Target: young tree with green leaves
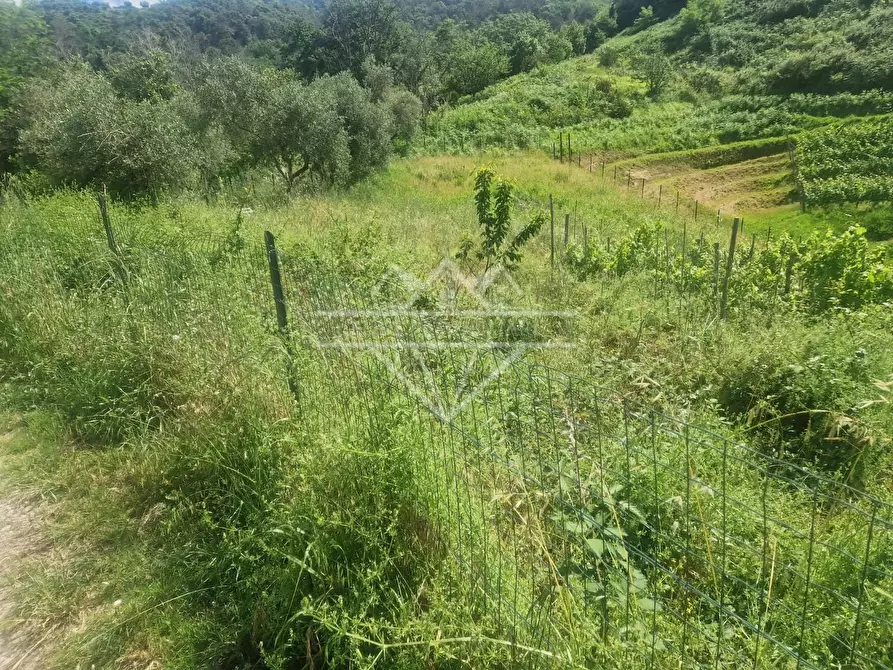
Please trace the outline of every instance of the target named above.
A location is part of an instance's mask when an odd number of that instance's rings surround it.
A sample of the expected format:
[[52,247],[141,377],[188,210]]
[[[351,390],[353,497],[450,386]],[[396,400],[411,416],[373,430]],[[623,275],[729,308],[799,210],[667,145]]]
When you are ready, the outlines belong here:
[[655,51],[639,52],[634,58],[633,63],[640,77],[646,83],[648,95],[653,98],[658,98],[672,80],[673,74],[673,67],[665,54]]
[[522,250],[542,228],[546,219],[545,212],[537,212],[528,223],[512,234],[514,201],[514,186],[508,181],[498,177],[492,168],[484,167],[478,170],[475,177],[475,205],[482,236],[477,249],[473,238],[464,238],[456,257],[465,268],[475,274],[480,289],[486,292],[491,273],[497,266],[513,271],[522,259]]

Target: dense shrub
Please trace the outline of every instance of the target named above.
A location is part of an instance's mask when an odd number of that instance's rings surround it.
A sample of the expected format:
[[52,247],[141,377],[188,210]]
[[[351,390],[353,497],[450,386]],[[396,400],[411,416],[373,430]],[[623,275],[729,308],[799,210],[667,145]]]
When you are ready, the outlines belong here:
[[20,147],[24,164],[39,167],[58,185],[68,184],[101,188],[104,184],[114,193],[124,196],[151,194],[189,182],[195,168],[195,140],[170,101],[148,102],[119,99],[109,81],[101,75],[91,73],[85,66],[72,66],[49,86],[44,82],[36,82],[26,87],[18,113],[23,122]]
[[[870,305],[884,305],[893,302],[893,264],[886,249],[870,246],[863,228],[852,228],[841,234],[817,232],[798,245],[785,234],[751,257],[749,249],[737,248],[732,279],[729,289],[729,305],[753,306],[782,300],[792,306],[818,314],[839,309],[855,310]],[[639,226],[609,249],[594,241],[588,248],[572,246],[565,261],[581,280],[606,271],[621,276],[635,270],[653,272],[664,282],[675,282],[682,291],[712,291],[714,255],[698,244],[692,244],[687,251],[684,268],[680,257],[668,258],[661,252],[661,228],[656,224]],[[792,270],[790,292],[783,296],[788,264]],[[725,267],[728,259],[721,259],[721,267]]]
[[763,0],[756,4],[755,11],[756,18],[759,22],[768,24],[777,23],[791,18],[816,14],[830,0]]
[[893,268],[886,250],[870,247],[864,235],[866,229],[852,228],[840,235],[815,233],[808,241],[797,267],[803,279],[804,300],[814,311],[840,307],[853,309],[868,304],[875,304],[893,301]]
[[893,239],[893,212],[889,209],[880,209],[876,211],[866,212],[862,217],[860,222],[863,228],[865,228],[867,239],[874,241],[884,241]]
[[853,413],[859,387],[869,381],[865,361],[867,352],[858,350],[840,358],[835,358],[821,352],[828,349],[808,343],[799,346],[790,343],[770,351],[764,351],[749,359],[734,362],[720,373],[717,397],[721,407],[732,417],[748,426],[758,435],[766,448],[781,458],[793,459],[804,465],[816,467],[829,472],[843,471],[843,475],[851,477],[865,444],[855,436],[835,431],[839,417]]

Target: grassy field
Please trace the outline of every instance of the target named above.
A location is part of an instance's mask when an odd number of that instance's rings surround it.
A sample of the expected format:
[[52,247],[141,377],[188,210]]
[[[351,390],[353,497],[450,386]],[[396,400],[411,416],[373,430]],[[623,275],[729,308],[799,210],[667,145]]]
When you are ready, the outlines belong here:
[[[557,250],[553,268],[549,225],[531,241],[514,276],[520,290],[512,304],[530,310],[574,309],[579,313],[569,330],[554,322],[512,325],[546,338],[571,338],[577,347],[530,356],[651,411],[660,411],[772,456],[891,501],[892,279],[871,264],[886,261],[856,233],[826,238],[820,233],[797,245],[773,219],[773,238],[747,224],[739,241],[725,322],[713,293],[713,242],[719,243],[725,268],[729,223],[679,213],[543,154],[408,158],[345,193],[281,200],[259,180],[251,191],[204,204],[186,199],[151,208],[111,207],[128,278],[122,291],[91,194],[68,193],[7,203],[1,211],[0,347],[4,405],[17,413],[17,438],[2,449],[14,483],[44,500],[60,560],[25,567],[19,579],[26,618],[69,631],[55,657],[56,667],[272,667],[507,667],[545,651],[574,650],[568,668],[624,657],[626,667],[648,667],[651,653],[669,668],[684,634],[669,612],[686,611],[694,625],[689,653],[712,663],[711,618],[644,564],[633,618],[649,632],[660,601],[663,612],[654,636],[617,633],[607,645],[584,623],[598,621],[572,586],[549,593],[557,613],[549,636],[510,638],[469,583],[534,585],[553,578],[527,567],[562,547],[567,556],[593,545],[547,515],[518,527],[512,551],[484,519],[500,514],[503,499],[534,508],[537,494],[497,461],[474,474],[422,456],[419,446],[449,438],[376,373],[366,387],[324,367],[299,336],[294,363],[306,390],[304,413],[289,403],[262,253],[258,253],[263,230],[276,233],[293,295],[322,290],[324,276],[353,287],[370,287],[395,266],[422,278],[479,232],[473,195],[476,168],[485,162],[516,185],[516,227],[555,203]],[[818,510],[806,492],[760,479],[760,469],[723,466],[707,451],[698,455],[701,480],[712,482],[722,494],[697,497],[701,510],[659,501],[685,495],[678,477],[634,470],[640,493],[623,485],[612,494],[635,503],[642,520],[620,505],[632,546],[672,567],[676,538],[651,547],[647,527],[662,516],[693,524],[690,550],[703,561],[704,582],[729,574],[728,590],[711,585],[750,617],[763,610],[746,593],[765,593],[767,563],[710,535],[720,524],[740,546],[777,546],[779,578],[771,620],[778,635],[820,665],[844,660],[855,610],[830,595],[804,596],[802,574],[808,564],[816,585],[843,592],[860,572],[837,551],[812,553],[801,542],[812,535],[855,556],[864,549],[869,526],[844,506]],[[502,386],[531,404],[527,412],[491,415],[502,397],[487,395],[456,423],[476,444],[524,458],[536,438],[542,383],[520,379]],[[889,542],[881,531],[867,551],[877,567],[864,608],[874,617],[889,617],[893,587],[884,560]],[[728,527],[719,502],[765,508],[797,529],[797,536],[741,510]],[[883,625],[872,619],[860,630],[861,648],[889,661]],[[660,461],[677,473],[687,463],[682,440],[661,436]],[[748,631],[730,623],[724,663],[754,648]],[[470,542],[471,570],[437,548]],[[223,240],[237,261],[215,261],[206,240]],[[461,505],[442,495],[459,481],[475,483]],[[759,665],[777,668],[787,658],[767,642]],[[632,611],[619,590],[605,593],[611,611]],[[816,629],[804,637],[796,624],[804,602]],[[613,547],[597,564],[608,570],[624,565]],[[594,456],[594,439],[578,432],[573,444]],[[484,568],[474,548],[507,561]],[[796,247],[790,291],[785,291],[785,265]],[[545,398],[557,408],[568,399],[550,392]],[[594,409],[579,399],[580,422]],[[546,496],[549,473],[535,473]],[[561,240],[568,214],[569,247]],[[630,429],[647,436],[647,421]]]
[[[348,188],[314,173],[332,134],[305,178],[293,170],[298,147],[279,147],[291,127],[277,106],[322,92],[258,73],[257,117],[282,120],[284,132],[252,139],[226,114],[185,152],[191,130],[164,144],[182,172],[181,184],[140,138],[149,112],[190,116],[201,88],[120,99],[103,76],[83,72],[109,123],[128,112],[142,129],[119,152],[159,173],[140,185],[104,179],[119,158],[80,161],[84,139],[105,137],[76,85],[77,124],[58,124],[56,111],[20,133],[40,150],[0,184],[0,500],[36,502],[35,556],[16,564],[12,576],[19,620],[50,640],[48,668],[274,670],[464,668],[890,668],[893,664],[893,215],[891,207],[889,8],[873,2],[728,2],[720,21],[703,2],[668,20],[623,30],[589,54],[539,67],[456,101],[418,70],[416,94],[440,102],[416,130],[414,96],[390,85],[408,73],[365,61],[361,86],[344,80],[345,109],[325,98],[326,128],[345,124],[340,157],[358,169]],[[116,193],[104,217],[95,192],[65,188],[74,167],[83,183]],[[221,160],[205,177],[197,149]],[[381,169],[392,148],[406,154]]]

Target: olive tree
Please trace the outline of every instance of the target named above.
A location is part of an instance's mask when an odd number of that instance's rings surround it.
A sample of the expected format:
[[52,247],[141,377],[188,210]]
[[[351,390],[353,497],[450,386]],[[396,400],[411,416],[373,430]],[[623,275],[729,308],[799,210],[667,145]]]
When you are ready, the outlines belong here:
[[296,184],[304,177],[315,177],[329,184],[341,183],[346,179],[350,158],[347,132],[331,100],[315,94],[311,88],[295,80],[270,73],[265,75],[266,98],[254,120],[256,131],[252,133],[249,148],[250,155],[257,163],[270,162],[282,178],[287,192],[291,193]]
[[116,98],[114,86],[102,75],[91,72],[87,66],[75,64],[62,72],[52,81],[33,81],[23,92],[17,112],[22,128],[19,139],[19,153],[24,164],[41,170],[56,184],[69,184],[80,187],[99,187],[104,185],[117,195],[125,197],[148,195],[155,197],[161,191],[180,186],[189,181],[194,171],[196,150],[194,138],[170,101],[141,102]]
[[143,53],[132,51],[121,54],[113,54],[109,59],[109,79],[120,96],[137,101],[147,101],[168,100],[174,97],[179,89],[175,79],[173,58],[168,52],[157,49],[150,49]]
[[347,156],[348,162],[346,174],[349,181],[354,182],[361,180],[375,170],[385,166],[389,161],[391,154],[391,133],[393,120],[385,104],[377,104],[373,102],[369,91],[365,89],[348,72],[330,77],[322,77],[308,86],[309,93],[323,101],[342,122],[349,149]]
[[391,137],[401,151],[406,151],[420,124],[424,110],[420,99],[404,87],[395,83],[395,72],[390,66],[377,64],[371,57],[364,63],[362,85],[367,90],[372,102],[384,106],[390,118]]
[[209,67],[199,94],[208,113],[207,124],[220,124],[228,136],[243,166],[264,166],[273,168],[290,194],[298,184],[312,182],[335,185],[357,181],[388,161],[391,151],[391,117],[385,104],[373,102],[370,92],[363,88],[348,74],[320,78],[306,85],[291,72],[257,68],[235,56],[218,61]]

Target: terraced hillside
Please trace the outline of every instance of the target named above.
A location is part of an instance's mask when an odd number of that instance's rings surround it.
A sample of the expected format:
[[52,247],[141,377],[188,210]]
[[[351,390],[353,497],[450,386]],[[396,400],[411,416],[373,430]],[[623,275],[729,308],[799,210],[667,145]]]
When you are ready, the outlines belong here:
[[491,150],[540,150],[589,169],[591,159],[598,174],[602,169],[623,188],[645,185],[644,194],[658,197],[660,189],[704,210],[744,215],[802,232],[827,224],[839,229],[880,216],[882,230],[893,230],[893,217],[887,199],[884,149],[864,165],[867,172],[849,176],[845,168],[820,198],[799,179],[797,143],[820,147],[836,134],[836,126],[854,126],[893,114],[893,95],[884,61],[893,12],[887,3],[869,2],[853,7],[841,2],[776,3],[760,0],[750,3],[719,3],[714,17],[697,2],[670,20],[624,24],[592,54],[539,68],[501,82],[454,105],[442,108],[428,117],[423,152],[471,154]]
[[[643,155],[618,161],[599,155],[592,156],[593,172],[600,174],[603,161],[605,175],[618,182],[621,187],[641,189],[644,181],[645,195],[671,203],[678,193],[681,200],[690,204],[697,202],[703,211],[717,211],[729,215],[745,215],[783,208],[797,209],[798,195],[794,173],[794,149],[783,148],[790,143],[785,137],[767,142],[743,143],[718,150],[714,148],[693,151]],[[590,158],[582,161],[588,168]]]

